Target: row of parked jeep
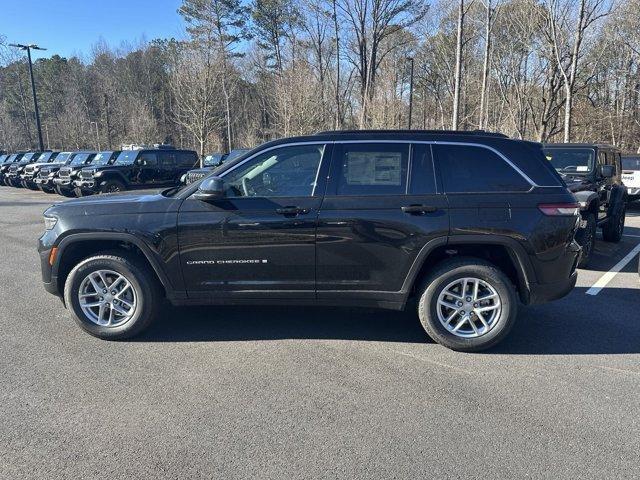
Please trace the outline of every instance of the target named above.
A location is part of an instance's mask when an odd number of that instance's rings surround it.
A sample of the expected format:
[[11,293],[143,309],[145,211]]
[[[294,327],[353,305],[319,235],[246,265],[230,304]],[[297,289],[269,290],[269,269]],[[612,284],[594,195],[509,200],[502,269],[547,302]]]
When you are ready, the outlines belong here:
[[169,145],[157,145],[149,148],[135,147],[129,150],[89,151],[42,152],[34,151],[0,155],[0,184],[58,194],[68,197],[77,197],[101,193],[108,193],[141,188],[161,188],[191,182],[201,178],[224,161],[242,154],[247,150],[235,150],[227,154],[209,154],[203,161],[203,168],[194,168],[200,164],[196,151],[177,149]]

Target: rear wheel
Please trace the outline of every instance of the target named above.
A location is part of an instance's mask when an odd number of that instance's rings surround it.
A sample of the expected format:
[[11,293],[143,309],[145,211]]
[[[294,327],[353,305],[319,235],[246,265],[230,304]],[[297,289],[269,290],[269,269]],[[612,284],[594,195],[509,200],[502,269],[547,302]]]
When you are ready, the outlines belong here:
[[504,273],[493,265],[480,259],[470,258],[460,258],[445,261],[432,273],[423,286],[418,307],[418,313],[422,326],[432,339],[444,346],[454,350],[471,352],[484,350],[497,344],[507,335],[515,322],[517,311],[517,299],[514,287]]
[[120,192],[126,190],[126,188],[124,184],[123,183],[116,180],[109,180],[102,186],[101,191],[103,193],[115,193]]
[[82,329],[94,336],[108,340],[130,338],[147,328],[156,316],[162,299],[161,290],[156,278],[147,266],[134,259],[118,255],[100,255],[84,260],[71,271],[65,283],[64,298],[76,321]]
[[582,248],[582,255],[578,267],[584,267],[588,264],[595,246],[595,243],[597,227],[595,214],[590,213],[587,214],[585,219],[586,223],[585,227],[578,230],[576,234],[576,241]]
[[624,229],[626,216],[626,205],[623,205],[618,215],[611,217],[608,222],[604,225],[602,230],[603,234],[603,239],[608,242],[612,242],[616,243],[620,241],[622,237]]

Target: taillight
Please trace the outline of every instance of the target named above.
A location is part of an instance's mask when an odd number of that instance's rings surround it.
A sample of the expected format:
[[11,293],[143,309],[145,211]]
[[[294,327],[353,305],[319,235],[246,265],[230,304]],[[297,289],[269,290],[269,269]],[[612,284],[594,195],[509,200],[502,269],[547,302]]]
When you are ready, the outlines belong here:
[[578,203],[559,203],[557,204],[539,204],[538,207],[541,212],[545,215],[550,216],[575,216],[579,215],[579,208],[580,208]]

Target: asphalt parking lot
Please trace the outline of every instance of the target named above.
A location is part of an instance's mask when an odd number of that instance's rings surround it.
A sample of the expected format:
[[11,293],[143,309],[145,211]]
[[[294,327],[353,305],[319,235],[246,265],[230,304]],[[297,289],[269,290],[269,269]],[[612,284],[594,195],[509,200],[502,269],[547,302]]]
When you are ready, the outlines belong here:
[[[578,286],[568,297],[550,304],[521,309],[518,323],[507,340],[494,350],[480,354],[454,353],[428,340],[413,314],[358,309],[221,307],[168,309],[150,331],[132,342],[104,342],[80,332],[58,300],[43,291],[35,245],[43,229],[41,212],[62,197],[0,186],[0,478],[430,478],[445,477],[624,478],[640,476],[640,286],[637,256],[614,276],[606,274],[640,244],[640,206],[629,210],[624,240],[616,245],[598,242],[591,268],[579,272]],[[610,280],[601,290],[603,274]]]

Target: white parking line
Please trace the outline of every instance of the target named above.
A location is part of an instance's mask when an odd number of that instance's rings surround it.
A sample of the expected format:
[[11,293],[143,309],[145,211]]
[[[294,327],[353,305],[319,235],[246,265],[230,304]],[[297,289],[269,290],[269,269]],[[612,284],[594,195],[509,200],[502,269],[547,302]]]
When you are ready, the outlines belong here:
[[615,276],[618,273],[630,262],[631,262],[640,251],[640,244],[638,244],[621,260],[611,269],[599,278],[593,286],[586,291],[586,295],[597,295]]

